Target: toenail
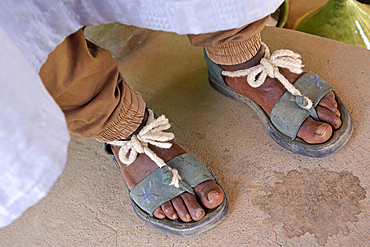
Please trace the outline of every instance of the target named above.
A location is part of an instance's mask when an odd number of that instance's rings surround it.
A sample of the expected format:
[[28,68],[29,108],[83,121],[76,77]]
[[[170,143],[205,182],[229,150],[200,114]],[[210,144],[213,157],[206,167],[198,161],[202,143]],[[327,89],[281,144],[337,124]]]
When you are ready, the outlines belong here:
[[158,213],[159,216],[160,217],[164,218],[165,216],[166,215],[162,212]]
[[172,219],[177,219],[178,217],[179,216],[175,213],[176,214],[172,215]]
[[191,220],[191,217],[188,213],[187,215],[186,213],[185,218],[187,221]]
[[214,190],[214,191],[209,192],[207,196],[208,201],[210,201],[213,197],[213,196],[221,194],[219,192]]
[[202,210],[198,210],[197,212],[196,210],[195,216],[196,218],[200,218],[202,216],[203,212]]
[[334,122],[335,127],[336,126],[339,126],[341,124],[341,120],[340,119],[336,119]]
[[319,135],[323,135],[325,131],[328,127],[330,125],[326,124],[323,124],[321,125],[317,128],[316,133]]

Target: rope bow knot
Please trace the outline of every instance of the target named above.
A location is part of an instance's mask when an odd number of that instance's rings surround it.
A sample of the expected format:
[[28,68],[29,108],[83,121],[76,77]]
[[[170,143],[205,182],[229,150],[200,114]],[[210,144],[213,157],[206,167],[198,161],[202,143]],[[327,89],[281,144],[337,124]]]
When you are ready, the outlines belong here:
[[[173,145],[170,141],[174,138],[174,133],[163,132],[171,127],[168,119],[163,115],[156,119],[155,120],[153,111],[149,109],[149,116],[146,125],[141,129],[137,135],[133,135],[130,140],[126,141],[117,140],[119,141],[108,142],[112,145],[120,146],[120,149],[118,155],[121,162],[127,166],[133,163],[136,159],[138,154],[144,153],[160,167],[166,166],[166,163],[151,150],[147,145],[150,144],[158,147],[168,149]],[[169,168],[173,175],[170,185],[174,185],[175,187],[179,187],[179,181],[181,178],[178,174],[178,170]]]
[[274,78],[278,79],[291,94],[295,96],[302,96],[305,102],[306,103],[299,104],[299,106],[307,110],[311,108],[313,104],[311,100],[307,97],[302,95],[300,91],[297,89],[280,73],[279,68],[284,68],[290,70],[292,73],[299,74],[303,72],[302,67],[303,67],[300,55],[292,51],[283,49],[276,51],[270,56],[270,52],[266,44],[265,45],[262,41],[261,45],[265,48],[265,52],[264,56],[261,60],[259,65],[247,69],[235,71],[222,71],[222,75],[230,77],[240,77],[247,76],[247,82],[251,87],[256,88],[262,85],[265,81],[267,77]]

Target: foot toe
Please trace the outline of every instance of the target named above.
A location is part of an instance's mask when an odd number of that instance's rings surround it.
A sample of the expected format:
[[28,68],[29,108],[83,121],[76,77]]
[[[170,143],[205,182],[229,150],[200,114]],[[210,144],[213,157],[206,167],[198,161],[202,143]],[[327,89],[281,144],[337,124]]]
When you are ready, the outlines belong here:
[[340,118],[334,113],[326,108],[319,106],[317,106],[316,109],[319,119],[324,122],[330,124],[333,129],[337,129],[341,126],[342,122]]
[[194,221],[198,221],[202,219],[205,215],[205,211],[199,204],[194,196],[188,193],[183,193],[181,196],[182,199],[185,204],[187,209],[191,216],[191,217]]
[[166,216],[170,219],[174,220],[178,218],[178,216],[177,212],[171,203],[171,201],[169,201],[161,205],[161,208]]
[[152,213],[158,218],[168,218],[174,220],[178,218],[185,222],[196,221],[203,219],[206,213],[203,207],[211,209],[216,207],[222,203],[224,196],[222,189],[213,181],[209,180],[202,183],[194,187],[194,192],[196,193],[196,197],[193,195],[188,193],[184,193],[163,204]]
[[338,104],[335,98],[335,95],[333,91],[331,91],[325,95],[324,98],[328,99],[335,107],[338,107]]
[[314,144],[322,143],[328,140],[331,136],[333,131],[332,127],[328,124],[327,123],[319,122],[314,120],[310,117],[308,117],[301,126],[299,130],[298,131],[297,136],[301,138],[307,142],[307,143]]
[[[172,203],[178,214],[181,220],[185,222],[189,222],[193,219],[192,218],[188,210],[183,201],[183,199],[179,196],[172,199]],[[195,198],[194,199],[195,201]]]
[[326,109],[337,116],[337,117],[341,117],[339,116],[341,115],[339,110],[337,109],[337,105],[333,104],[333,102],[326,97],[325,97],[319,102],[318,106],[320,106]]
[[328,140],[332,136],[333,130],[339,129],[342,124],[342,122],[340,118],[341,114],[338,108],[337,109],[338,105],[333,90],[324,96],[320,101],[316,109],[317,114],[319,118],[323,122],[314,121],[311,117],[307,118],[298,131],[297,136],[301,138],[307,142],[307,143],[314,144],[322,143]]
[[222,189],[213,181],[209,180],[202,183],[194,187],[194,190],[201,204],[205,207],[209,209],[215,208],[216,207],[221,204],[224,198],[224,195]]
[[166,218],[166,216],[161,208],[162,207],[158,207],[153,213],[153,215],[157,218],[161,219]]

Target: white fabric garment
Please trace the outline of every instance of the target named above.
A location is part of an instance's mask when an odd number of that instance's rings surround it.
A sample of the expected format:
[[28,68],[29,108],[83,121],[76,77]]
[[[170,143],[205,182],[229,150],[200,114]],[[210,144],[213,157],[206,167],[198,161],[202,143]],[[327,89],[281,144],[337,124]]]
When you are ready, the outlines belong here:
[[63,113],[44,87],[38,74],[49,53],[69,35],[84,25],[93,25],[119,22],[144,28],[174,32],[181,34],[196,34],[236,28],[260,19],[274,12],[283,0],[118,0],[27,0],[5,1],[1,2],[0,13],[0,171],[0,228],[8,225],[18,217],[29,207],[45,196],[61,173],[65,165],[69,138]]
[[26,209],[44,197],[62,171],[66,162],[67,144],[69,140],[69,136],[63,114],[45,88],[39,76],[33,69],[17,47],[13,44],[4,30],[0,26],[0,81],[1,85],[0,96],[0,197],[0,226],[4,226],[10,223],[19,216]]

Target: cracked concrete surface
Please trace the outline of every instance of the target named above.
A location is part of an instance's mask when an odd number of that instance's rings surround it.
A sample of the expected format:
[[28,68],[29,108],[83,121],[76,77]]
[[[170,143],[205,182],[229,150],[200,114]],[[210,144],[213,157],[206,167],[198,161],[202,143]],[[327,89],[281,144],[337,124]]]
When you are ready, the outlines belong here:
[[[144,95],[146,102],[158,113],[167,115],[172,123],[171,131],[175,134],[177,142],[190,152],[194,152],[208,167],[225,189],[230,203],[229,213],[222,223],[215,228],[197,236],[182,238],[164,234],[148,227],[138,219],[132,209],[124,182],[110,158],[104,154],[101,144],[92,139],[84,139],[73,136],[70,145],[68,160],[65,170],[48,195],[8,227],[0,229],[0,246],[325,246],[370,246],[370,207],[368,193],[370,178],[369,164],[370,152],[370,113],[368,107],[370,103],[370,71],[368,67],[370,51],[342,43],[284,29],[266,28],[263,32],[263,41],[268,44],[272,51],[282,48],[290,49],[301,54],[307,70],[312,70],[331,83],[346,105],[354,119],[354,132],[348,143],[338,152],[328,157],[319,159],[303,157],[289,152],[272,141],[252,111],[241,103],[225,97],[210,87],[207,80],[207,71],[201,48],[192,47],[185,36],[168,33],[151,31],[144,42],[130,54],[120,59],[120,68],[127,82]],[[306,210],[298,205],[302,200],[290,200],[292,207],[288,215],[281,216],[284,210],[275,205],[286,202],[286,195],[293,192],[319,210]],[[333,223],[338,224],[333,230],[326,226]],[[328,230],[326,234],[315,229]],[[348,200],[348,204],[342,203],[341,199]],[[261,207],[260,201],[265,202],[265,207]],[[336,207],[327,207],[331,202]]]

